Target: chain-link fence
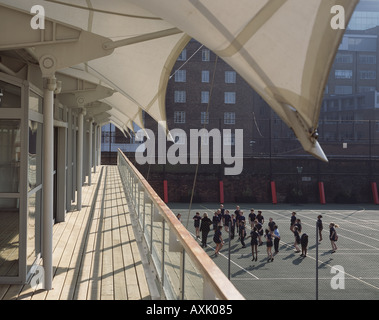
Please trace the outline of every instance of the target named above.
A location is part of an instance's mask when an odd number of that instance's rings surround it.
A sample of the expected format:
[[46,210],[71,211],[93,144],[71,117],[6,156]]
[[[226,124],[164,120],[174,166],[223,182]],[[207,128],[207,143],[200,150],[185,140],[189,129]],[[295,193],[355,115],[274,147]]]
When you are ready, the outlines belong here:
[[[312,300],[316,299],[325,300],[364,300],[379,299],[379,210],[373,206],[335,205],[331,206],[309,205],[286,205],[276,206],[251,204],[249,205],[240,205],[246,220],[246,236],[242,241],[240,229],[234,226],[234,235],[223,226],[222,235],[224,243],[219,255],[214,254],[216,245],[213,240],[214,230],[210,231],[205,250],[230,279],[246,299],[257,300]],[[193,205],[190,213],[184,204],[172,204],[173,212],[182,214],[183,224],[189,219],[188,229],[195,235],[196,231],[192,221],[196,211],[205,212],[212,218],[219,206],[212,204]],[[253,205],[256,214],[261,211],[264,218],[263,227],[263,234],[257,241],[257,247],[253,257],[253,251],[249,213]],[[268,252],[266,231],[269,227],[270,217],[278,228],[280,239],[276,248],[274,240],[271,248],[272,256]],[[296,218],[300,231],[290,230],[291,212],[296,212]],[[225,208],[233,215],[237,204],[225,204]],[[331,227],[338,235],[332,237],[336,246],[334,248],[330,237]],[[320,215],[323,228],[320,234],[317,222]],[[299,242],[295,248],[296,237],[295,231],[299,233]],[[259,245],[261,239],[263,245]]]

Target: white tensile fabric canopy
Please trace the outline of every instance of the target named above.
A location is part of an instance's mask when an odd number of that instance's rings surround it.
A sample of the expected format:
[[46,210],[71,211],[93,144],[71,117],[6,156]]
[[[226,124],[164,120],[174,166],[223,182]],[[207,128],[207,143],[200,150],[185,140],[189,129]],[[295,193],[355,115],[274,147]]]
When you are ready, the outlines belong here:
[[[344,29],[334,29],[331,25],[333,5],[339,5],[344,9],[346,24],[359,0],[239,0],[235,1],[225,0],[76,0],[46,1],[0,0],[1,3],[29,11],[33,4],[43,5],[47,17],[111,39],[115,44],[115,50],[111,55],[77,65],[61,71],[74,76],[78,71],[89,74],[118,92],[106,100],[116,111],[115,118],[119,112],[138,125],[142,125],[140,111],[144,110],[158,121],[165,121],[165,95],[169,74],[179,54],[192,37],[217,54],[241,75],[266,101],[288,126],[292,128],[303,147],[306,151],[323,160],[327,160],[317,141],[317,130],[320,108],[326,83],[333,60],[344,32]],[[158,38],[124,45],[119,41],[157,32],[164,32]],[[129,129],[131,123],[124,123]]]

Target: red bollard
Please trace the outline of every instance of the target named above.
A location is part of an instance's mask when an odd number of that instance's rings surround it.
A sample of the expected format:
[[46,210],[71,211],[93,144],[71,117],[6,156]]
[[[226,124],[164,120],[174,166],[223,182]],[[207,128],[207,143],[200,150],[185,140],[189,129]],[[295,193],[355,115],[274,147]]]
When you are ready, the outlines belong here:
[[271,186],[272,202],[273,204],[277,204],[277,200],[276,189],[275,181],[271,181]]
[[167,205],[168,201],[168,185],[167,180],[165,180],[163,181],[164,189],[164,201]]
[[224,202],[224,190],[223,181],[219,181],[220,198],[220,203],[223,204]]
[[379,204],[379,200],[377,186],[376,182],[371,182],[372,194],[373,194],[374,204]]
[[319,190],[320,202],[321,204],[325,204],[326,202],[325,197],[325,193],[324,186],[323,182],[319,182],[318,184],[319,186]]

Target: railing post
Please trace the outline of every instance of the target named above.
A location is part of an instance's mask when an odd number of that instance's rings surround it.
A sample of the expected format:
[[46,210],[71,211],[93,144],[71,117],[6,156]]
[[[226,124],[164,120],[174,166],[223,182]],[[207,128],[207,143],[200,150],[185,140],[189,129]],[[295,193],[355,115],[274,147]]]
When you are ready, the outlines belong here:
[[184,300],[185,296],[185,252],[184,247],[181,251],[180,256],[180,280],[179,295],[179,299]]
[[[126,191],[135,210],[137,219],[142,226],[142,233],[144,237],[145,244],[150,246],[148,254],[150,263],[159,284],[161,299],[185,299],[185,297],[191,298],[191,293],[187,294],[186,285],[186,276],[192,275],[186,272],[186,256],[190,257],[190,262],[187,267],[189,271],[197,267],[202,275],[203,281],[203,300],[226,299],[243,299],[243,297],[230,282],[204,251],[197,247],[198,243],[191,237],[169,208],[158,198],[147,181],[137,170],[124,154],[120,154],[120,163]],[[165,264],[165,260],[175,261],[173,268],[179,268],[179,276],[172,283]],[[148,209],[150,203],[150,222],[145,220]],[[150,223],[150,237],[148,234],[148,223]],[[173,254],[173,260],[171,260],[171,252],[178,252]],[[143,193],[143,198],[141,201],[141,190]],[[162,230],[158,231],[160,226],[162,226]],[[158,247],[162,252],[157,251]],[[138,192],[138,201],[136,198]],[[176,283],[179,279],[179,285]],[[188,285],[192,285],[190,281]]]
[[165,252],[165,221],[163,218],[162,225],[162,246],[161,267],[161,295],[162,299],[164,297],[163,293],[164,293],[164,276]]

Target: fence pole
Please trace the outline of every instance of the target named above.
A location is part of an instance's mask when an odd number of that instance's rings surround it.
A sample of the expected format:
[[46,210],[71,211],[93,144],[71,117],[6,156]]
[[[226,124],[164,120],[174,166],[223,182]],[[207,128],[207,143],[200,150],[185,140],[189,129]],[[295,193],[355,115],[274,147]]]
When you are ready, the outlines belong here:
[[315,258],[316,262],[316,294],[315,299],[318,300],[318,248],[319,244],[318,237],[318,225],[316,221],[316,260]]
[[231,263],[230,262],[231,256],[230,258],[231,252],[231,235],[230,237],[231,229],[231,221],[229,221],[229,231],[228,229],[229,237],[228,254],[228,279],[230,280]]

